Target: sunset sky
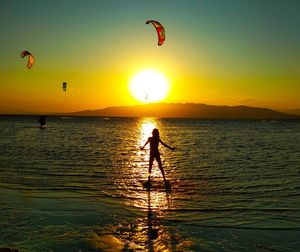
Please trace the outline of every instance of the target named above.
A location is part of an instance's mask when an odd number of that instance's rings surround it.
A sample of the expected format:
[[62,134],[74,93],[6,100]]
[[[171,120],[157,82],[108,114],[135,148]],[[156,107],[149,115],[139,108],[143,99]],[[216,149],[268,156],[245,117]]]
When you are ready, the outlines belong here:
[[[204,103],[215,105],[244,105],[282,109],[300,108],[300,0],[293,0],[162,0],[158,1],[128,0],[42,0],[29,1],[11,0],[0,0],[0,113],[36,113],[69,112],[118,105],[132,105],[142,103],[133,98],[129,88],[131,79],[142,70],[151,69],[160,73],[168,79],[170,90],[166,97],[160,102]],[[144,24],[149,19],[159,20],[164,26],[166,31],[166,42],[161,46],[157,46],[157,36],[153,26]],[[30,70],[26,68],[26,60],[20,57],[21,50],[28,50],[34,55],[36,62]],[[68,84],[67,92],[62,91],[62,84],[65,80]]]

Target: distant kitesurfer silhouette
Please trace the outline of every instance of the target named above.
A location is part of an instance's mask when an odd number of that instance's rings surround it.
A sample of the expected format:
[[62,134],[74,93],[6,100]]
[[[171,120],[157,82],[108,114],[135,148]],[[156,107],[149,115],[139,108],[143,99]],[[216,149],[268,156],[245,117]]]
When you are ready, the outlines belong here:
[[150,150],[149,165],[148,176],[148,180],[145,184],[145,187],[151,187],[151,183],[150,179],[152,167],[154,159],[154,158],[157,160],[159,168],[162,174],[166,186],[170,187],[170,185],[165,176],[164,169],[163,169],[159,151],[158,148],[160,142],[163,146],[164,146],[174,151],[176,149],[172,147],[171,147],[163,142],[160,138],[159,136],[159,132],[157,128],[154,128],[152,132],[152,137],[149,137],[144,146],[139,149],[143,150],[148,143],[150,143]]
[[46,123],[46,116],[45,115],[41,115],[39,118],[39,120],[38,120],[40,124],[40,127],[41,129],[45,127],[43,127]]

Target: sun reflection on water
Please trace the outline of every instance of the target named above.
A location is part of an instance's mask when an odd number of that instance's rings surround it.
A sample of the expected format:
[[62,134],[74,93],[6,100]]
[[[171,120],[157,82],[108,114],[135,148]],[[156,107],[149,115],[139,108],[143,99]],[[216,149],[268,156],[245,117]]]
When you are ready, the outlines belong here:
[[154,128],[161,129],[158,118],[142,118],[134,124],[130,131],[136,134],[130,134],[127,142],[133,147],[130,151],[130,155],[123,155],[126,160],[120,171],[121,176],[113,179],[115,187],[111,192],[112,197],[117,197],[121,199],[123,204],[133,211],[137,211],[137,218],[119,219],[115,225],[106,227],[100,231],[94,230],[88,237],[91,246],[97,249],[112,248],[112,250],[103,250],[106,251],[147,251],[151,252],[158,251],[183,251],[191,245],[190,241],[183,239],[176,226],[165,224],[168,219],[169,211],[177,208],[172,198],[177,197],[177,195],[175,180],[171,178],[171,174],[167,174],[175,190],[166,187],[156,161],[154,163],[151,176],[152,188],[145,188],[143,183],[147,180],[147,175],[149,163],[149,144],[143,151],[139,148],[144,145],[148,138],[152,136],[152,132]]
[[[148,138],[152,136],[152,132],[154,128],[161,129],[158,118],[142,118],[134,124],[130,131],[135,133],[129,135],[127,143],[133,147],[128,154],[123,156],[126,160],[126,165],[122,165],[120,172],[123,175],[113,179],[116,186],[111,195],[120,199],[124,205],[133,211],[137,211],[137,217],[125,219],[118,219],[114,225],[108,226],[103,229],[95,230],[89,234],[88,240],[93,248],[108,251],[147,251],[151,252],[158,251],[185,251],[192,245],[191,241],[184,239],[175,225],[166,225],[171,209],[171,214],[174,218],[173,210],[177,209],[176,200],[171,199],[178,197],[177,185],[171,174],[167,173],[167,177],[172,183],[172,190],[166,188],[163,178],[156,161],[154,162],[151,177],[152,188],[146,188],[142,185],[147,179],[147,175],[149,163],[149,144],[143,151],[139,148],[144,145]],[[164,156],[161,161],[164,163]]]
[[150,137],[153,129],[158,127],[158,123],[157,119],[153,118],[142,118],[139,124],[138,125],[140,135],[138,140],[140,145],[142,145],[147,141],[148,137]]

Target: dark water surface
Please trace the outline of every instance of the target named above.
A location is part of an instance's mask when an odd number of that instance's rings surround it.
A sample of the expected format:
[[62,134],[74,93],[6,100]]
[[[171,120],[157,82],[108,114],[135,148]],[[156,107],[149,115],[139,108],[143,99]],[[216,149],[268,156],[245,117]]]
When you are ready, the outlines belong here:
[[[37,117],[15,116],[2,116],[0,120],[0,247],[13,247],[23,251],[297,251],[300,247],[300,121],[231,121],[145,118],[141,119],[117,118],[78,118],[48,117],[46,129],[38,129]],[[153,127],[158,127],[163,141],[178,148],[173,152],[160,145],[166,175],[172,186],[172,190],[165,190],[156,162],[153,171],[154,188],[149,191],[143,188],[142,183],[147,177],[149,148],[143,151],[139,149],[151,134]]]

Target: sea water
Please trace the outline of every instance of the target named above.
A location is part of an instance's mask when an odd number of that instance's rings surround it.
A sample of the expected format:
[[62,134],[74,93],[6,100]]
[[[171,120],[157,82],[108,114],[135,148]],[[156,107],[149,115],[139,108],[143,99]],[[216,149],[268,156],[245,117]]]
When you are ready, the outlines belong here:
[[[59,117],[48,117],[45,130],[39,128],[37,116],[1,116],[0,121],[0,248],[9,247],[24,251],[295,251],[300,249],[300,121],[243,120],[212,120],[133,118]],[[145,189],[142,183],[147,179],[149,152],[149,145],[142,151],[139,147],[143,145],[155,127],[159,129],[161,140],[177,150],[173,151],[160,145],[161,156],[167,179],[171,182],[171,189],[166,188],[156,162],[152,172],[153,188]]]

